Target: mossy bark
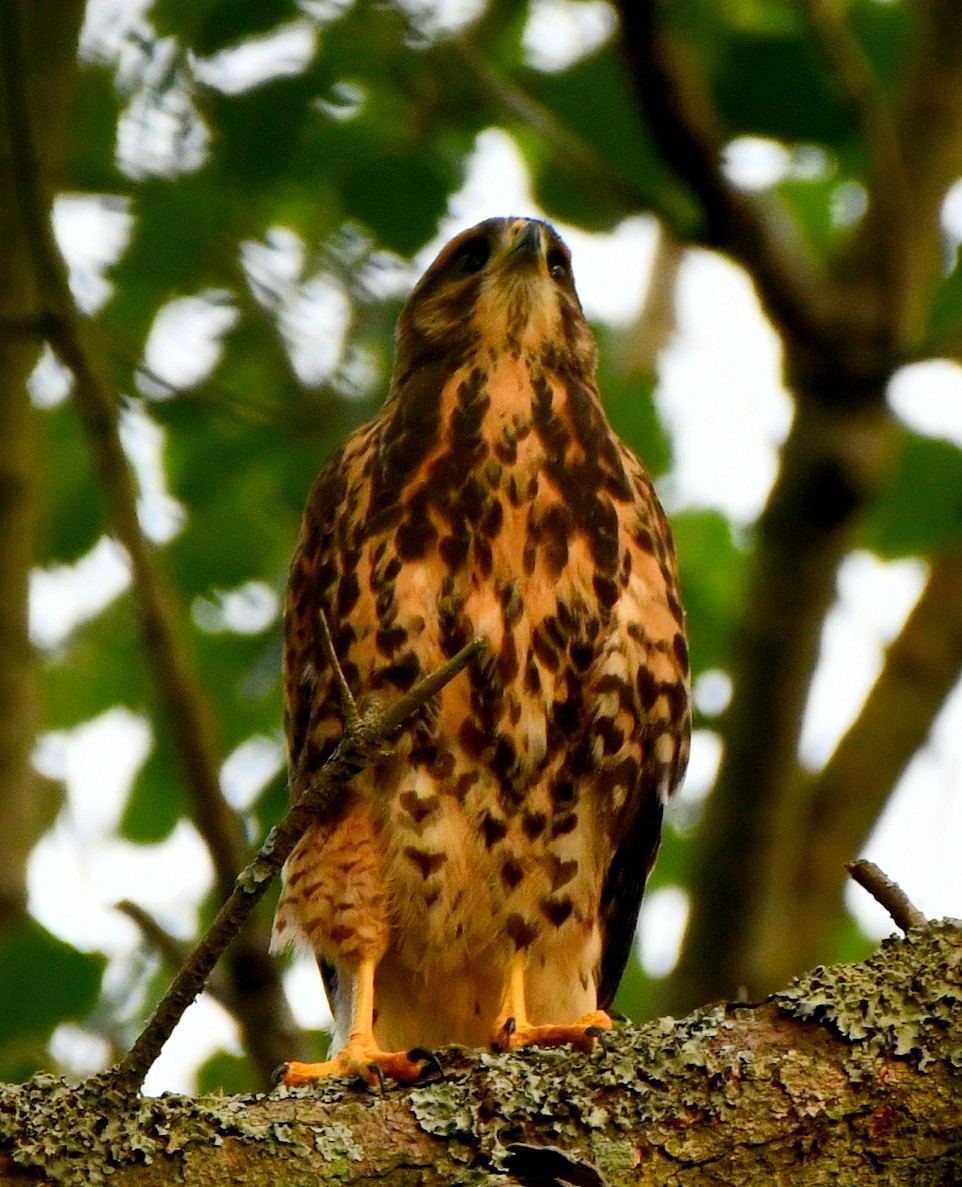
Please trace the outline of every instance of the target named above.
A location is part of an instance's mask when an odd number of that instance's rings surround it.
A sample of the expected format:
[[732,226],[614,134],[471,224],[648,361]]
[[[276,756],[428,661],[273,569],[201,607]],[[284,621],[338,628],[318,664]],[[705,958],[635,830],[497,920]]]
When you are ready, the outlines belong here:
[[0,1185],[43,1181],[63,1185],[110,1183],[123,1187],[182,1181],[200,1185],[242,1181],[250,1187],[326,1183],[455,1184],[676,1184],[680,1187],[753,1184],[949,1185],[962,1179],[962,926],[947,921],[888,941],[865,963],[817,969],[759,1005],[718,1005],[675,1019],[619,1029],[604,1052],[587,1056],[557,1049],[498,1056],[449,1050],[446,1080],[372,1097],[338,1085],[273,1096],[142,1099],[119,1096],[95,1079],[75,1089],[45,1076],[0,1092]]

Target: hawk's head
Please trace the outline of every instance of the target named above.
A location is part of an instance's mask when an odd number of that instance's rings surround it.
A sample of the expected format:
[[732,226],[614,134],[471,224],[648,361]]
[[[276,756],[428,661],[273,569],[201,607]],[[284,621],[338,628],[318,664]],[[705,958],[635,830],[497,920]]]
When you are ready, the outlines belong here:
[[571,366],[593,373],[595,362],[595,346],[575,289],[569,250],[552,226],[539,220],[523,218],[490,218],[455,237],[439,254],[412,293],[399,322],[395,382],[402,382],[414,367],[441,360],[454,365],[481,351],[489,363],[503,354],[533,357],[546,367]]

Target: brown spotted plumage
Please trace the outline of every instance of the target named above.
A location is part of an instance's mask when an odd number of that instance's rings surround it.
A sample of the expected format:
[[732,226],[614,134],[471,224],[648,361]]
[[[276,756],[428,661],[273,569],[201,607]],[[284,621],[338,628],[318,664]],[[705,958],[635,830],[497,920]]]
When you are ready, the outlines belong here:
[[422,1063],[399,1053],[454,1042],[475,1046],[590,1041],[610,1023],[606,1014],[629,954],[645,880],[657,850],[663,807],[686,767],[690,721],[687,651],[670,532],[645,469],[610,430],[595,383],[595,346],[573,286],[568,250],[550,226],[531,219],[490,219],[448,243],[416,288],[400,320],[391,395],[379,414],[328,461],[310,497],[288,589],[285,676],[292,793],[296,795],[335,747],[342,730],[341,704],[318,626],[319,611],[327,617],[339,662],[358,705],[393,699],[477,636],[487,645],[483,656],[454,680],[399,738],[389,756],[357,777],[335,812],[311,825],[287,863],[275,924],[275,947],[298,939],[313,948],[325,973],[336,1021],[335,1058],[323,1065],[287,1065],[288,1084],[337,1073],[415,1078]]

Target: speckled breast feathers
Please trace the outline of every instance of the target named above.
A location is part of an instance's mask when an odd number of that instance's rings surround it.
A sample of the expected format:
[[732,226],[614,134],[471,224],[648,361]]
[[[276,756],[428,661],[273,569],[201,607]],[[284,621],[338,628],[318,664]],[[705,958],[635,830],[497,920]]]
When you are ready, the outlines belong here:
[[299,937],[340,974],[366,957],[378,962],[377,1018],[383,1041],[397,1043],[485,1042],[503,990],[504,968],[519,949],[527,956],[529,1014],[565,1022],[611,1000],[628,955],[644,883],[658,844],[663,805],[685,769],[689,728],[688,662],[670,532],[644,468],[607,425],[595,382],[595,347],[574,289],[567,249],[551,228],[534,220],[500,219],[482,224],[450,243],[417,286],[401,319],[392,392],[380,413],[328,461],[311,494],[289,584],[285,665],[287,719],[293,795],[330,754],[342,731],[340,701],[319,639],[318,612],[326,614],[341,667],[359,705],[395,698],[475,636],[484,640],[484,655],[450,684],[401,735],[389,756],[356,778],[334,813],[311,826],[288,863],[275,926],[277,943]]

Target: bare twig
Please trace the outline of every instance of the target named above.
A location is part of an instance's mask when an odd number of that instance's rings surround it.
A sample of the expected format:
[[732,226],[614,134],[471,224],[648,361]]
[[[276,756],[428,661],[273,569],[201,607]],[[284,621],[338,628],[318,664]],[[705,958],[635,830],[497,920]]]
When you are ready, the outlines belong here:
[[846,868],[855,882],[861,886],[882,906],[886,909],[897,926],[904,932],[914,928],[928,926],[928,921],[924,914],[913,905],[904,891],[875,864],[865,859],[860,859],[847,864]]
[[322,648],[333,672],[334,680],[338,690],[345,732],[350,733],[360,727],[360,717],[356,702],[345,677],[335,650],[327,617],[322,609],[317,610],[320,629]]
[[116,903],[114,909],[129,918],[138,928],[149,943],[156,949],[163,960],[175,969],[181,966],[190,953],[189,945],[171,935],[150,912],[131,900],[125,899]]
[[282,821],[272,830],[257,855],[237,879],[234,890],[177,975],[140,1036],[120,1063],[103,1076],[114,1087],[133,1091],[140,1085],[180,1018],[203,987],[210,972],[272,882],[313,816],[327,809],[350,780],[379,756],[382,748],[404,721],[457,675],[482,650],[482,642],[474,640],[387,709],[368,709],[353,731],[346,731],[339,745]]

